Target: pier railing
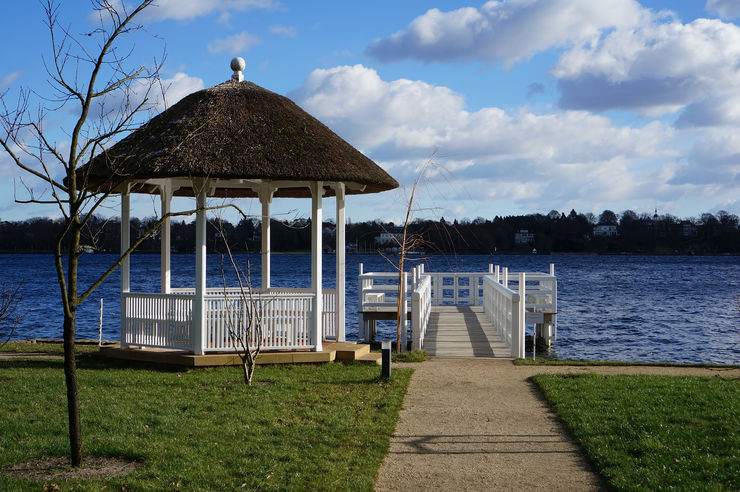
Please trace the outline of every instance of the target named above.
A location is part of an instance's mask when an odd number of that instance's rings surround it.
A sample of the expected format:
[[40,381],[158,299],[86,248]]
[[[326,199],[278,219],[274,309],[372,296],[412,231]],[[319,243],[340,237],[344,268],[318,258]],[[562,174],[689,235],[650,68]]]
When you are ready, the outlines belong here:
[[525,296],[524,290],[526,283],[524,273],[519,273],[517,277],[519,282],[519,292],[515,292],[504,285],[491,276],[485,277],[483,281],[483,303],[484,311],[497,331],[504,339],[511,350],[511,357],[524,358],[525,306],[522,300]]
[[412,294],[412,314],[411,318],[412,324],[412,350],[418,350],[423,347],[424,339],[427,329],[431,312],[432,301],[431,276],[421,274]]
[[[311,289],[290,289],[286,288],[254,289],[243,294],[240,288],[208,288],[204,297],[205,323],[201,337],[196,337],[193,331],[193,310],[195,299],[194,289],[175,289],[170,293],[122,293],[121,342],[126,345],[186,350],[195,350],[194,344],[200,341],[205,352],[235,351],[240,350],[232,335],[243,336],[248,323],[247,314],[254,309],[258,313],[262,328],[261,347],[266,350],[281,349],[309,349],[315,347],[316,341],[312,340],[311,313],[315,297]],[[324,339],[336,338],[336,290],[325,289],[323,293],[322,332]],[[249,343],[254,345],[257,341],[255,330]]]

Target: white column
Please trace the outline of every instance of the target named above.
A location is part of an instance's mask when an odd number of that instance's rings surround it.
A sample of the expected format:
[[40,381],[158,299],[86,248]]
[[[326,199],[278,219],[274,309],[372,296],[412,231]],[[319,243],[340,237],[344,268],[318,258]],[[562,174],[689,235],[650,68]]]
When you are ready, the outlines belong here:
[[270,249],[271,245],[270,240],[270,205],[273,191],[270,185],[266,184],[260,188],[259,197],[262,206],[261,227],[261,287],[265,289],[270,288]]
[[206,291],[206,211],[207,179],[193,179],[193,188],[196,195],[196,243],[195,248],[196,252],[195,293],[195,297],[193,307],[193,321],[192,328],[193,352],[197,355],[202,355],[204,352],[205,331],[206,327],[205,318],[205,306],[204,299]]
[[[160,267],[161,273],[161,293],[170,293],[170,281],[171,277],[170,268],[171,232],[170,230],[171,222],[168,216],[160,226],[160,244],[161,248],[160,255],[161,263]],[[171,199],[172,195],[172,185],[169,179],[165,185],[160,186],[161,212],[163,217],[170,212]]]
[[[120,240],[121,256],[130,248],[130,199],[129,186],[127,183],[121,194],[121,235]],[[123,261],[120,268],[121,272],[121,292],[130,292],[130,257],[126,257]]]
[[322,296],[322,208],[323,183],[320,181],[310,183],[312,198],[312,221],[311,225],[312,239],[311,262],[311,286],[315,297],[312,315],[312,333],[317,352],[322,350],[323,329],[322,322],[323,301]]
[[345,241],[346,222],[345,213],[345,183],[338,183],[335,187],[336,199],[336,273],[336,333],[338,342],[343,342],[346,340],[345,319],[345,252],[346,254]]
[[[126,304],[122,294],[130,291],[130,267],[129,256],[122,263],[120,267],[121,291],[121,301],[120,306],[121,310],[120,317],[120,344],[121,348],[126,348],[126,327],[127,323],[126,316]],[[129,185],[125,184],[121,194],[121,227],[120,242],[121,256],[127,251],[130,245],[130,202]]]

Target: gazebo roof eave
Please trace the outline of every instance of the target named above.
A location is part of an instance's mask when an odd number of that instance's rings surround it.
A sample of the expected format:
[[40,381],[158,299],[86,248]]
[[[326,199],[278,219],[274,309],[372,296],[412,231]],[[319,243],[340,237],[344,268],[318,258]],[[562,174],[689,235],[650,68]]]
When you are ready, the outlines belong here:
[[[265,185],[269,185],[273,196],[283,198],[311,198],[310,184],[317,182],[322,182],[324,191],[322,195],[326,197],[335,195],[335,187],[340,183],[345,184],[345,194],[350,195],[382,192],[386,189],[371,189],[377,186],[350,181],[294,180],[247,178],[204,178],[209,180],[209,189],[208,196],[224,198],[243,198],[258,197],[261,188]],[[204,179],[189,177],[159,177],[155,178],[135,178],[122,181],[111,188],[106,188],[101,185],[96,186],[101,192],[110,190],[111,194],[120,194],[126,191],[130,193],[160,195],[162,187],[168,184],[172,188],[174,196],[181,196],[196,197],[193,187],[193,179]]]

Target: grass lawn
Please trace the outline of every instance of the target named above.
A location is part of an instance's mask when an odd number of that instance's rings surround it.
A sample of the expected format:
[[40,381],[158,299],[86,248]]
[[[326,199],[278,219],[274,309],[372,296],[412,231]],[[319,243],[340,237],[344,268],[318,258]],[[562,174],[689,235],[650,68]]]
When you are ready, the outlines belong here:
[[[32,342],[24,340],[12,340],[4,343],[0,343],[0,353],[4,352],[13,353],[41,353],[59,355],[63,355],[63,346],[61,342]],[[76,351],[78,354],[98,352],[99,348],[97,344],[87,343],[76,343]]]
[[426,361],[429,357],[428,353],[424,350],[415,350],[406,352],[398,353],[392,353],[392,362],[409,362],[413,363],[422,362]]
[[[130,490],[233,490],[237,489],[332,490],[371,490],[388,446],[412,370],[396,368],[391,382],[379,381],[380,366],[353,364],[258,366],[253,387],[245,388],[239,367],[176,371],[113,365],[91,354],[82,354],[78,361],[83,432],[83,451],[86,456],[122,456],[137,459],[143,466],[124,477],[58,483],[65,490],[120,490],[123,484]],[[44,457],[68,455],[65,390],[61,360],[0,360],[0,490],[43,490],[44,483],[13,477],[1,471],[9,465]]]
[[540,375],[532,377],[557,412],[572,436],[581,446],[588,458],[611,486],[618,490],[740,490],[740,380],[715,377],[635,376],[608,376],[589,374],[585,375]]

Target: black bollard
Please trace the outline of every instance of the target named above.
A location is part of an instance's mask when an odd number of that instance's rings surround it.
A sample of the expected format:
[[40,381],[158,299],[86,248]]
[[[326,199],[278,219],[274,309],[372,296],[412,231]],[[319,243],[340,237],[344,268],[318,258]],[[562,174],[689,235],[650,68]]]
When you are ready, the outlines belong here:
[[391,375],[391,341],[382,341],[382,366],[381,377],[385,379],[390,379]]

